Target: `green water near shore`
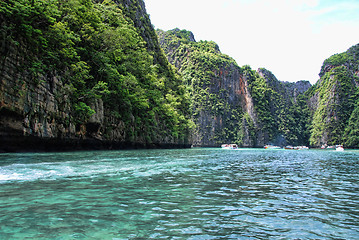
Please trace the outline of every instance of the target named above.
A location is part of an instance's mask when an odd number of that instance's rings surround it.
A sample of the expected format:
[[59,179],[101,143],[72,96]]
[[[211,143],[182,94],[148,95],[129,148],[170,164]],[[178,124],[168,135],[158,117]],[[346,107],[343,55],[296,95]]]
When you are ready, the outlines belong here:
[[251,149],[236,151],[216,149],[186,149],[176,150],[99,151],[95,152],[0,154],[0,239],[359,239],[359,151],[336,152],[315,150],[303,151],[271,151],[259,149],[255,150]]

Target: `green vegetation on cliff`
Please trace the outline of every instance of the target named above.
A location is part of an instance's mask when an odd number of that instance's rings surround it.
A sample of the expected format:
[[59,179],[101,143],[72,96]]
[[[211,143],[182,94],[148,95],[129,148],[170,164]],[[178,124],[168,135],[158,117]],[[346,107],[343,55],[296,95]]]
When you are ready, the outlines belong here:
[[193,119],[196,124],[196,129],[194,135],[194,145],[217,146],[222,143],[231,142],[242,144],[244,135],[242,125],[244,114],[242,107],[242,100],[239,92],[234,92],[232,88],[240,88],[239,83],[239,73],[240,69],[232,58],[226,55],[221,53],[217,44],[211,41],[202,41],[196,42],[192,33],[185,30],[174,29],[166,32],[157,29],[161,46],[164,50],[170,62],[176,66],[183,75],[183,79],[189,90],[191,101],[191,107]]
[[345,146],[358,147],[359,145],[359,102],[356,105],[356,106],[350,117],[345,129]]
[[[307,145],[309,135],[308,122],[310,119],[310,113],[307,104],[306,98],[302,93],[295,97],[290,93],[289,89],[296,89],[295,83],[286,83],[278,81],[274,75],[269,71],[265,69],[259,69],[258,72],[253,70],[248,66],[243,67],[243,68],[248,80],[250,92],[254,102],[254,107],[257,113],[259,125],[259,129],[262,133],[264,142],[282,145]],[[304,90],[308,84],[305,83]]]
[[[101,98],[104,104],[106,115],[115,122],[123,122],[125,126],[126,137],[128,141],[136,141],[155,142],[160,138],[167,137],[183,141],[187,138],[190,123],[188,119],[189,113],[188,107],[189,101],[188,95],[180,77],[172,66],[166,61],[160,50],[155,53],[149,50],[149,40],[153,41],[152,48],[157,42],[153,29],[152,38],[145,42],[142,36],[143,28],[153,28],[146,25],[141,28],[135,26],[134,20],[141,17],[136,15],[135,11],[140,5],[133,1],[130,9],[126,8],[117,1],[66,0],[62,1],[48,0],[11,0],[0,2],[0,16],[1,22],[0,29],[2,57],[6,57],[7,45],[12,45],[25,47],[27,53],[23,68],[33,76],[36,85],[42,75],[57,74],[70,90],[72,106],[71,120],[80,125],[85,124],[94,112],[89,106],[97,99]],[[108,127],[103,134],[112,130]]]
[[346,52],[334,55],[324,61],[321,72],[321,78],[315,86],[308,92],[308,96],[317,98],[317,106],[314,110],[313,116],[313,120],[311,124],[311,132],[310,141],[312,145],[319,146],[323,144],[333,145],[338,144],[343,144],[349,147],[358,147],[358,125],[356,125],[358,120],[357,111],[357,106],[359,99],[358,89],[359,81],[358,73],[359,67],[359,44],[351,48]]
[[249,90],[253,99],[254,103],[254,107],[256,111],[260,125],[260,129],[263,133],[264,141],[273,141],[278,134],[278,128],[279,122],[277,117],[279,113],[280,98],[278,93],[268,86],[265,78],[261,77],[258,72],[251,69],[250,66],[244,66],[243,68],[245,76],[247,77],[249,86]]
[[[193,118],[197,125],[197,133],[202,144],[213,145],[225,142],[232,142],[246,146],[259,146],[271,142],[278,142],[296,145],[308,143],[308,123],[309,113],[304,96],[299,94],[296,99],[289,95],[286,84],[279,82],[270,71],[260,70],[267,73],[263,77],[256,71],[252,70],[249,66],[239,67],[233,59],[221,53],[217,44],[211,41],[195,41],[192,33],[185,30],[174,29],[166,32],[157,29],[160,43],[170,62],[179,68],[185,83],[190,88]],[[254,112],[250,109],[253,104]],[[253,103],[249,103],[252,98]],[[210,135],[210,139],[206,138]]]
[[[60,81],[61,91],[52,92],[59,109],[63,104],[62,114],[44,115],[45,123],[60,121],[62,130],[53,128],[54,136],[63,136],[72,131],[78,137],[95,136],[103,140],[148,143],[189,143],[189,136],[193,136],[193,144],[201,146],[217,146],[222,143],[236,143],[242,146],[262,146],[267,143],[301,145],[343,144],[348,147],[359,147],[359,45],[354,46],[344,53],[336,54],[324,61],[318,83],[303,94],[309,83],[286,83],[278,81],[272,73],[264,69],[252,70],[249,66],[239,67],[231,57],[221,53],[217,44],[211,41],[196,42],[192,32],[176,29],[166,32],[158,30],[156,34],[144,9],[143,0],[7,0],[0,3],[0,75],[12,79],[17,83],[0,86],[15,86],[14,92],[2,94],[0,111],[12,113],[17,109],[5,109],[12,104],[5,103],[4,99],[10,102],[18,96],[25,96],[28,88],[22,86],[30,80],[33,90],[36,86],[45,88],[44,92],[51,92],[53,83]],[[31,100],[27,106],[29,112],[14,113],[19,122],[19,130],[26,123],[30,129],[31,121],[35,126],[37,112],[31,109]],[[98,107],[104,114],[97,122],[90,122]],[[4,74],[5,68],[10,66],[17,69],[9,75]],[[64,135],[55,135],[60,130]],[[22,54],[14,54],[14,49]],[[28,95],[37,95],[35,91]]]

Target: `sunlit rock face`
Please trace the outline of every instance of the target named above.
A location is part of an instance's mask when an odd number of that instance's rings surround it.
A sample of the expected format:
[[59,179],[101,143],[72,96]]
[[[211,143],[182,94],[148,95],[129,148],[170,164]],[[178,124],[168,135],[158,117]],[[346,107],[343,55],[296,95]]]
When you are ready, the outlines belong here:
[[222,143],[229,142],[240,142],[240,146],[254,146],[263,144],[254,139],[248,128],[250,124],[256,126],[257,122],[252,99],[248,87],[248,78],[234,60],[226,55],[222,54],[217,44],[205,41],[196,42],[195,38],[192,32],[184,30],[175,29],[167,32],[158,30],[159,41],[166,54],[169,61],[178,68],[183,75],[184,81],[190,89],[192,100],[193,121],[197,124],[193,134],[193,145],[198,146],[218,146]]

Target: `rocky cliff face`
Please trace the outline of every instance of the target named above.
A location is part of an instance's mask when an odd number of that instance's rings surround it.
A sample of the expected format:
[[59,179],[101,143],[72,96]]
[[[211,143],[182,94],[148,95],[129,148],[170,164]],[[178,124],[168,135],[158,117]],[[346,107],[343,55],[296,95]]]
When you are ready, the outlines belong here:
[[157,37],[155,29],[152,26],[149,16],[146,11],[145,1],[141,0],[118,0],[114,1],[117,2],[127,17],[129,17],[133,22],[137,30],[140,35],[144,40],[147,48],[154,58],[156,63],[160,64],[160,65],[164,66],[169,65],[165,57],[162,53]]
[[[180,138],[177,133],[173,133],[173,125],[177,123],[176,128],[180,128],[185,120],[178,109],[175,116],[162,114],[161,109],[152,114],[148,109],[148,100],[143,100],[143,108],[148,112],[147,116],[154,125],[150,128],[156,128],[156,133],[145,125],[136,114],[143,116],[127,99],[128,107],[134,109],[123,118],[121,108],[116,105],[110,107],[108,96],[103,100],[97,97],[90,98],[86,96],[86,104],[84,108],[77,110],[76,106],[83,106],[78,104],[86,95],[80,96],[78,102],[74,101],[73,96],[78,87],[69,82],[69,77],[72,73],[68,66],[62,69],[37,68],[33,68],[36,62],[42,63],[40,50],[32,50],[31,41],[19,33],[9,33],[10,26],[18,27],[12,21],[17,21],[17,16],[0,11],[0,54],[0,151],[35,150],[91,149],[141,147],[189,147],[190,141],[186,136],[187,128],[183,127]],[[145,43],[148,53],[143,53],[140,45],[138,48],[144,59],[152,59],[146,56],[151,54],[157,67],[156,73],[164,84],[172,84],[171,96],[182,101],[181,96],[176,95],[179,88],[177,77],[160,49],[156,35],[147,15],[143,1],[124,0],[117,2],[127,20],[120,20],[130,31],[134,27]],[[44,38],[53,33],[52,29],[38,24],[35,17],[30,19],[30,28],[38,27],[37,34],[41,31]],[[175,106],[169,103],[165,92],[161,103],[167,107],[166,111],[176,111],[177,106],[183,108],[184,102],[180,102]],[[92,115],[83,121],[73,114],[83,114],[84,110],[91,109]],[[89,66],[92,60],[80,55],[83,59],[78,66]],[[144,73],[138,71],[138,77],[152,74],[141,68]],[[168,91],[155,89],[148,89],[158,95],[160,91]],[[173,118],[182,118],[175,123],[171,122]],[[96,77],[104,78],[98,73],[91,73]],[[139,89],[137,82],[132,82],[133,86]],[[118,81],[123,81],[124,76],[118,76]],[[127,65],[122,75],[126,74],[126,68],[132,67]],[[45,14],[36,18],[48,17]],[[131,76],[132,81],[137,81],[135,77]],[[56,24],[59,29],[64,25]],[[74,52],[72,56],[76,56],[78,53]],[[122,14],[118,10],[115,14]],[[134,98],[133,102],[140,101]],[[105,83],[109,86],[111,82]],[[148,63],[138,63],[144,65]],[[102,11],[101,7],[97,8]],[[98,62],[98,66],[102,63]]]
[[257,70],[258,74],[265,79],[268,86],[272,88],[276,92],[282,95],[282,96],[288,104],[292,101],[296,102],[298,95],[302,95],[303,94],[312,86],[309,81],[301,80],[303,81],[293,82],[282,82],[277,79],[273,73],[266,69],[262,68],[261,68]]
[[217,44],[206,41],[196,42],[192,33],[185,30],[174,29],[166,32],[158,30],[159,41],[166,54],[169,61],[176,66],[183,75],[185,83],[191,90],[192,109],[193,119],[197,126],[194,136],[194,145],[203,146],[218,146],[222,143],[233,142],[245,147],[261,147],[267,143],[280,144],[306,144],[306,130],[305,122],[308,114],[304,114],[305,108],[301,106],[306,103],[302,98],[303,93],[311,86],[307,80],[296,83],[287,83],[281,82],[269,71],[265,69],[252,70],[249,66],[239,67],[234,60],[221,53]]
[[[114,144],[126,141],[125,135],[121,130],[121,122],[111,123],[111,117],[105,114],[103,103],[101,99],[94,100],[91,107],[96,113],[92,115],[86,124],[76,124],[71,115],[73,111],[70,96],[73,93],[71,88],[62,81],[61,76],[48,74],[47,76],[39,75],[35,82],[33,76],[25,69],[23,69],[26,53],[25,49],[12,45],[7,45],[2,51],[2,59],[0,71],[0,133],[2,145],[1,149],[6,151],[19,150],[55,150],[85,148],[94,148],[96,149],[112,145],[111,140]],[[114,130],[111,136],[104,138],[102,132],[109,125],[114,125]]]
[[[193,144],[199,146],[219,146],[220,143],[238,142],[242,146],[247,147],[251,147],[261,143],[256,140],[251,132],[250,125],[254,129],[257,125],[257,120],[251,96],[248,90],[247,78],[241,72],[240,68],[236,64],[232,63],[228,65],[225,64],[219,67],[214,73],[206,86],[207,93],[199,92],[204,98],[202,104],[194,104],[193,109],[195,118],[194,119],[197,124],[198,128],[193,137],[194,141]],[[197,97],[198,101],[201,98]]]
[[254,101],[254,105],[257,112],[260,132],[263,132],[263,142],[281,146],[290,145],[308,145],[308,133],[307,122],[309,118],[309,111],[305,97],[303,94],[311,85],[308,81],[302,81],[295,83],[281,82],[268,70],[262,68],[251,74],[253,79],[250,83],[250,88]]
[[193,134],[193,145],[198,146],[218,146],[223,143],[235,142],[245,147],[261,145],[262,143],[258,142],[253,132],[257,125],[257,119],[253,104],[252,98],[248,89],[248,81],[247,77],[233,59],[221,53],[217,44],[205,41],[196,42],[194,36],[190,31],[176,29],[166,32],[158,30],[159,39],[161,47],[165,50],[168,60],[179,69],[183,76],[185,82],[190,88],[192,103],[193,119],[197,126]]
[[297,98],[298,96],[303,94],[310,89],[312,85],[311,84],[310,82],[305,80],[302,80],[294,83],[286,82],[284,84],[287,90],[288,96],[292,97],[295,102],[297,101]]
[[320,80],[307,92],[310,99],[310,104],[313,114],[313,120],[311,123],[311,133],[310,140],[312,145],[319,147],[323,145],[330,145],[343,144],[349,147],[358,147],[359,142],[358,140],[357,128],[354,123],[357,121],[356,109],[358,105],[358,93],[359,79],[358,75],[359,63],[359,45],[351,47],[347,52],[334,55],[324,61],[320,74]]
[[69,100],[70,89],[66,88],[59,77],[54,75],[38,76],[37,81],[34,81],[33,76],[27,71],[23,69],[25,58],[27,53],[25,49],[12,44],[3,46],[1,50],[0,83],[0,134],[2,142],[2,147],[9,150],[19,148],[31,148],[36,149],[37,147],[33,145],[26,145],[34,138],[44,139],[71,138],[79,138],[80,134],[78,129],[76,129],[75,124],[71,123],[69,114],[71,106]]

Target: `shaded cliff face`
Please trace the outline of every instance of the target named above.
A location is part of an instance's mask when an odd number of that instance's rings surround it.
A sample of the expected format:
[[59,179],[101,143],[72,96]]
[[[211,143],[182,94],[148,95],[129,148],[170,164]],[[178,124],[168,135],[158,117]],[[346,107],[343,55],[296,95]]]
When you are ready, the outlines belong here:
[[[189,134],[190,121],[187,107],[189,103],[185,88],[180,77],[168,62],[160,49],[156,35],[145,9],[144,2],[131,0],[121,1],[68,1],[60,3],[40,0],[19,2],[11,0],[0,3],[0,78],[0,137],[2,150],[29,149],[56,150],[86,147],[93,149],[105,147],[150,146],[186,146],[190,143]],[[35,145],[27,146],[32,141]]]
[[306,81],[302,81],[295,83],[281,82],[269,71],[262,68],[255,71],[252,70],[248,67],[246,67],[247,74],[251,76],[249,83],[249,87],[253,100],[255,109],[257,113],[258,123],[258,128],[262,135],[260,140],[263,142],[282,146],[289,145],[308,145],[309,131],[307,124],[309,120],[309,111],[306,98],[303,94],[310,86],[310,83]]
[[217,44],[213,42],[204,41],[196,42],[192,33],[184,30],[175,29],[167,32],[160,30],[157,31],[161,47],[163,48],[170,62],[177,67],[182,74],[185,84],[189,87],[192,105],[191,106],[193,119],[196,124],[196,128],[193,134],[193,145],[198,146],[218,146],[223,143],[236,143],[242,146],[257,146],[258,143],[255,129],[257,125],[256,116],[251,96],[248,90],[247,76],[244,75],[242,69],[237,65],[233,59],[221,53]]
[[7,47],[5,54],[6,58],[2,58],[2,62],[0,70],[0,122],[1,120],[0,130],[2,136],[12,135],[17,136],[30,135],[47,138],[56,137],[62,137],[76,135],[75,125],[70,123],[70,118],[69,114],[71,107],[69,99],[70,90],[55,76],[40,76],[38,84],[34,83],[32,75],[25,71],[19,71],[22,65],[23,57],[27,52],[12,45],[11,45]]
[[311,134],[310,141],[313,146],[344,144],[348,147],[359,147],[359,142],[358,125],[354,124],[358,122],[357,110],[358,106],[359,66],[359,45],[351,47],[348,51],[343,53],[334,55],[324,61],[320,74],[320,79],[308,92],[308,96],[311,98],[310,105],[313,112],[313,120],[311,124]]

